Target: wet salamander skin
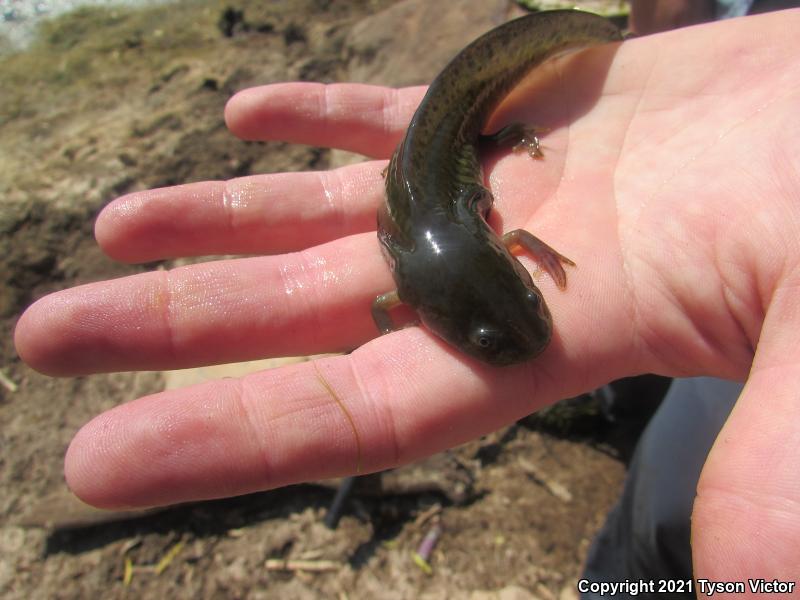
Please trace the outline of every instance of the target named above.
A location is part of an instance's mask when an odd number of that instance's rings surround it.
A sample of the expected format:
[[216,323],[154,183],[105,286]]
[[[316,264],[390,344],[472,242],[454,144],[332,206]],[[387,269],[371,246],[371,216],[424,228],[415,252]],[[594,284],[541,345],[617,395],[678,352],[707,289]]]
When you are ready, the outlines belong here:
[[[492,364],[503,365],[528,360],[544,349],[551,338],[551,318],[541,294],[520,262],[508,251],[507,244],[485,223],[493,198],[484,185],[477,147],[483,126],[504,96],[535,66],[563,51],[622,39],[616,26],[602,17],[579,11],[563,10],[536,13],[507,23],[483,35],[457,55],[431,85],[390,162],[386,176],[386,203],[378,210],[378,236],[398,289],[391,299],[412,306],[426,327],[463,352]],[[384,294],[372,307],[378,328],[388,331],[388,301]],[[570,262],[542,243],[544,254],[552,253],[563,262]],[[539,241],[523,230],[524,237]]]

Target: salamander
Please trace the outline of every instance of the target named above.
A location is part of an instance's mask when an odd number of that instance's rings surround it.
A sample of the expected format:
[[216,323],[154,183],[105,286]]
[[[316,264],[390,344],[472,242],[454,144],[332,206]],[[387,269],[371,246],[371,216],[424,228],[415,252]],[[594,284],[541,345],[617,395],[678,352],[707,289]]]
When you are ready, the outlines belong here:
[[[574,263],[525,230],[518,229],[499,236],[486,222],[494,197],[484,185],[478,147],[485,124],[500,102],[525,75],[549,58],[572,49],[623,39],[618,28],[606,18],[576,10],[558,10],[535,13],[506,23],[486,33],[461,51],[433,81],[412,119],[385,172],[385,201],[378,210],[378,238],[397,288],[374,299],[371,313],[382,334],[395,329],[389,311],[401,302],[413,308],[426,328],[463,352],[492,365],[507,365],[529,360],[544,350],[552,337],[552,318],[543,298],[526,269],[510,251],[519,245],[531,253],[562,289],[567,285],[563,265]],[[536,132],[513,124],[490,136],[500,140],[520,134],[533,157],[541,155]]]

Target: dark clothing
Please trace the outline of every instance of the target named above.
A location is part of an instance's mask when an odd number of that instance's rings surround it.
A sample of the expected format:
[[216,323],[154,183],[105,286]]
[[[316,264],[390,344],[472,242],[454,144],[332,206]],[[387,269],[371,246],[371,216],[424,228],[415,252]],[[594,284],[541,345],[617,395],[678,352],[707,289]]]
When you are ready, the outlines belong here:
[[[583,577],[591,582],[621,582],[627,580],[687,580],[692,578],[690,539],[690,520],[698,479],[708,453],[742,389],[742,384],[710,378],[675,379],[661,405],[642,434],[633,457],[620,502],[614,507],[590,549]],[[581,592],[582,600],[610,597]],[[666,597],[658,593],[651,595],[643,593],[636,598]],[[672,597],[694,597],[694,594],[671,594]]]

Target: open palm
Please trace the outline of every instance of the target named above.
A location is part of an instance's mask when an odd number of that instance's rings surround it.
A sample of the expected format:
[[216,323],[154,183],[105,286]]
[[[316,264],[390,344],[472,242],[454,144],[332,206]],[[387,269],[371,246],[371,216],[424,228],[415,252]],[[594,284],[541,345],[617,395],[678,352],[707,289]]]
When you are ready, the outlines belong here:
[[[623,376],[644,372],[747,379],[747,384],[704,469],[692,520],[696,576],[718,579],[791,576],[800,560],[800,356],[796,335],[800,324],[800,123],[799,12],[785,12],[688,29],[593,50],[550,67],[550,73],[503,107],[500,119],[518,118],[547,127],[544,162],[508,153],[486,163],[497,210],[492,224],[503,231],[524,226],[575,261],[565,293],[545,277],[539,282],[553,314],[556,334],[545,354],[526,364],[494,369],[463,356],[421,328],[409,328],[378,338],[368,310],[373,297],[394,287],[374,234],[374,211],[382,196],[381,160],[328,172],[261,176],[132,194],[113,202],[97,220],[97,239],[111,256],[128,261],[203,254],[272,254],[150,273],[58,292],[37,302],[21,318],[15,336],[20,355],[35,368],[54,375],[137,369],[167,369],[272,356],[308,354],[357,348],[353,353],[145,397],[102,414],[79,431],[65,459],[68,483],[82,499],[100,506],[139,506],[232,495],[305,480],[387,468],[439,451],[508,423],[547,404]],[[424,90],[342,85],[286,84],[246,90],[230,101],[226,116],[233,133],[249,139],[276,139],[344,148],[382,159],[389,157]]]

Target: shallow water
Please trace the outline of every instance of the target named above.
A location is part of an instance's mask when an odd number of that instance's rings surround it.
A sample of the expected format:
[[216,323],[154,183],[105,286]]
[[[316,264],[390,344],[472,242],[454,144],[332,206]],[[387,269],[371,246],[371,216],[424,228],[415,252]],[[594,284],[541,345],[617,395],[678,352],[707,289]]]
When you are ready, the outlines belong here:
[[125,5],[130,6],[152,4],[159,0],[0,0],[0,48],[7,49],[24,49],[34,37],[37,24],[42,20],[59,15],[82,6],[99,6],[108,7]]

